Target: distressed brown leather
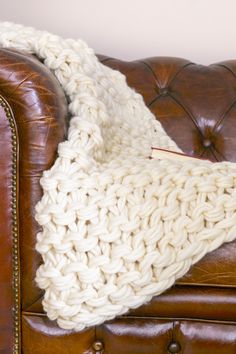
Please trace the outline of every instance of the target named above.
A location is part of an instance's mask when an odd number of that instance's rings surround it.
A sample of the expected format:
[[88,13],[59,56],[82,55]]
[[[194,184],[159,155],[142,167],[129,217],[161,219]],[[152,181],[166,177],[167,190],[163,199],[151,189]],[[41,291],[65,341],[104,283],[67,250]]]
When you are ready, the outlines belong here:
[[[40,229],[34,219],[34,206],[42,194],[39,180],[44,169],[49,169],[56,157],[56,151],[58,143],[65,139],[67,119],[67,112],[65,96],[57,81],[45,66],[32,56],[5,49],[0,49],[0,95],[6,99],[13,113],[18,135],[17,143],[19,147],[18,161],[19,171],[17,178],[19,183],[18,192],[19,205],[18,216],[20,259],[21,291],[21,299],[22,307],[36,298],[41,296],[41,292],[34,284],[35,271],[40,263],[41,259],[34,249],[36,232]],[[0,354],[12,353],[13,318],[12,265],[12,230],[11,207],[12,163],[11,155],[12,151],[11,138],[9,123],[1,110],[0,119],[1,123],[0,132],[1,145],[0,160],[0,190],[1,194],[0,207],[0,233],[1,237],[0,258],[1,265],[0,280],[0,317],[1,321],[0,342]]]
[[40,296],[41,292],[34,284],[35,271],[38,267],[41,260],[40,256],[34,251],[35,239],[35,235],[40,228],[34,219],[34,207],[37,201],[41,197],[42,193],[39,181],[43,171],[51,166],[56,157],[56,151],[58,143],[65,139],[66,129],[66,116],[67,114],[65,97],[58,83],[45,67],[34,58],[2,49],[0,55],[0,93],[5,97],[12,109],[16,122],[19,138],[20,153],[19,158],[19,215],[21,266],[22,282],[21,287],[22,291],[21,295],[23,308]]
[[141,317],[137,318],[133,317],[121,318],[109,322],[94,329],[88,329],[80,333],[73,333],[60,329],[54,324],[46,318],[30,314],[23,317],[23,338],[24,354],[63,354],[67,353],[74,354],[82,353],[87,354],[148,354],[167,354],[171,353],[198,354],[235,354],[236,350],[236,336],[235,325],[220,323],[214,321],[206,322],[201,321],[181,320],[162,319]]
[[[48,319],[43,311],[41,303],[43,293],[34,283],[35,271],[42,260],[35,250],[36,233],[40,229],[34,219],[34,206],[41,196],[42,192],[39,181],[43,171],[49,168],[55,160],[58,143],[65,139],[69,120],[66,105],[66,99],[60,86],[52,74],[37,59],[32,56],[10,50],[0,49],[0,93],[7,101],[13,112],[18,133],[19,155],[18,191],[19,201],[18,214],[21,282],[22,332],[20,353],[28,354],[93,353],[115,354],[124,353],[172,353],[199,354],[203,353],[230,354],[236,352],[236,242],[226,244],[206,256],[189,270],[187,275],[178,281],[176,285],[147,304],[130,312],[125,316],[79,333],[60,329],[55,322]],[[236,60],[205,66],[195,64],[181,58],[158,57],[132,62],[125,62],[103,56],[98,56],[103,63],[121,71],[126,75],[129,85],[142,94],[146,103],[169,134],[186,153],[198,157],[203,157],[216,161],[228,160],[236,162]],[[12,309],[14,301],[12,297],[12,240],[11,199],[12,174],[11,155],[12,148],[10,130],[6,115],[0,106],[0,137],[1,141],[0,162],[0,239],[1,243],[0,252],[0,354],[13,354],[13,324]]]

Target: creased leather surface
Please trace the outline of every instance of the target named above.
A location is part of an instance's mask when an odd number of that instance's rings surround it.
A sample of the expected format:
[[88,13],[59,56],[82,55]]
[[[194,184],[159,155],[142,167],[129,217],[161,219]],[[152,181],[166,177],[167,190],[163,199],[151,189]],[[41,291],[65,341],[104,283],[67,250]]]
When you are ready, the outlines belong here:
[[22,320],[23,338],[23,342],[24,354],[66,354],[64,353],[76,354],[81,353],[90,354],[94,353],[91,347],[95,339],[95,329],[90,329],[79,335],[70,331],[66,331],[58,327],[54,322],[43,316],[24,315]]
[[[190,354],[235,354],[236,348],[236,333],[234,325],[214,322],[190,321],[181,320],[179,321],[174,321],[170,319],[163,320],[145,317],[141,318],[121,318],[114,321],[110,321],[103,325],[98,327],[95,332],[91,329],[85,331],[81,333],[71,333],[67,335],[53,323],[46,318],[32,315],[23,316],[23,346],[25,349],[24,354],[63,354],[67,353],[74,354],[141,354],[145,353],[152,354],[166,354],[171,353],[170,348],[180,349],[171,352],[173,353]],[[101,349],[97,351],[93,348],[96,343]]]
[[[34,284],[35,271],[38,267],[41,259],[34,249],[36,234],[39,228],[34,219],[34,205],[41,196],[42,192],[39,183],[39,179],[44,169],[49,169],[56,157],[56,151],[58,143],[65,139],[67,116],[66,100],[63,92],[51,73],[34,57],[4,49],[0,49],[0,93],[8,102],[12,110],[16,123],[19,139],[19,149],[20,153],[19,164],[19,220],[21,271],[21,297],[22,307],[26,306],[41,296],[41,292]],[[12,288],[12,243],[10,231],[11,225],[11,205],[11,188],[12,182],[11,178],[12,170],[11,162],[10,129],[9,125],[1,110],[0,115],[0,137],[1,141],[0,162],[0,191],[1,195],[0,208],[0,238],[1,242],[0,253],[1,270],[0,275],[0,313],[0,352],[5,354],[12,353],[12,305],[13,301]]]
[[34,58],[30,56],[26,56],[9,50],[1,49],[0,54],[0,91],[7,99],[15,116],[19,137],[20,148],[19,185],[19,201],[20,209],[19,214],[21,265],[22,283],[22,308],[35,301],[39,297],[41,293],[34,283],[35,272],[41,260],[39,255],[34,251],[35,237],[39,227],[34,219],[34,206],[42,194],[39,180],[43,170],[48,169],[52,164],[56,156],[56,150],[58,143],[65,139],[66,125],[66,104],[64,95],[57,82],[50,74],[48,79],[48,70]]

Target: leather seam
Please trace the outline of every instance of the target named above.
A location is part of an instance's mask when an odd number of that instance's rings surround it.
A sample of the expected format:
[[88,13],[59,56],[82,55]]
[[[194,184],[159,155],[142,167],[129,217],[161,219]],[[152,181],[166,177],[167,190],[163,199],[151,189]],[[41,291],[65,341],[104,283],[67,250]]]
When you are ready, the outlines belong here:
[[[117,320],[125,319],[129,320],[134,319],[141,319],[146,320],[144,319],[156,320],[160,319],[161,320],[170,320],[174,322],[175,321],[188,321],[201,322],[225,324],[231,324],[236,326],[236,321],[228,320],[224,320],[208,319],[192,317],[171,317],[165,316],[167,317],[161,316],[128,316],[122,315],[124,316],[117,316]],[[32,316],[47,317],[46,313],[42,313],[32,312],[22,311],[22,315],[25,316]]]

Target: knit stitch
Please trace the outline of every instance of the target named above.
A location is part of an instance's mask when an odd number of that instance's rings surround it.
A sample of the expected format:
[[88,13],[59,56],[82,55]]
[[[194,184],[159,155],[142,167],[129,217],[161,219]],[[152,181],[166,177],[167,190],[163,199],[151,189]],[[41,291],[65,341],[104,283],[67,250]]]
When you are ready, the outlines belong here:
[[160,123],[145,105],[142,96],[128,86],[124,75],[101,64],[91,48],[83,40],[63,39],[56,35],[11,23],[0,23],[0,45],[36,54],[55,75],[69,99],[69,110],[72,115],[66,140],[58,145],[58,156],[53,166],[43,173],[40,183],[43,189],[43,196],[36,206],[35,219],[43,227],[37,235],[36,250],[41,254],[43,262],[37,270],[35,279],[39,288],[44,289],[43,308],[51,320],[57,320],[59,327],[80,331],[89,326],[100,324],[147,302],[173,285],[176,279],[186,274],[190,267],[207,253],[236,238],[236,164],[228,162],[213,163],[209,161],[178,161],[149,159],[152,146],[179,152],[182,151],[166,133]]

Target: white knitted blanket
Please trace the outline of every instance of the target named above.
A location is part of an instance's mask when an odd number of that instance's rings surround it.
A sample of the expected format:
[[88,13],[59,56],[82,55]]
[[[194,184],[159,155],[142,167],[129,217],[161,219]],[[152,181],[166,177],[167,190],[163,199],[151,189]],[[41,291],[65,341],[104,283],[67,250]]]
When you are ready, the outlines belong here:
[[56,320],[60,327],[79,331],[89,326],[98,324],[122,314],[147,302],[173,285],[176,279],[182,277],[190,267],[207,253],[236,238],[236,164],[229,162],[214,163],[207,161],[172,161],[168,159],[149,159],[152,146],[181,152],[146,106],[141,95],[128,87],[124,75],[101,64],[92,50],[81,40],[63,39],[55,35],[10,23],[0,23],[0,46],[10,47],[36,54],[55,75],[69,98],[69,109],[72,115],[67,140],[59,144],[57,158],[52,168],[44,172],[40,182],[44,192],[43,196],[36,206],[36,219],[43,229],[37,235],[36,249],[42,256],[43,262],[36,272],[36,282],[44,292],[43,306],[50,320]]

